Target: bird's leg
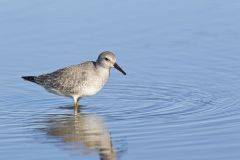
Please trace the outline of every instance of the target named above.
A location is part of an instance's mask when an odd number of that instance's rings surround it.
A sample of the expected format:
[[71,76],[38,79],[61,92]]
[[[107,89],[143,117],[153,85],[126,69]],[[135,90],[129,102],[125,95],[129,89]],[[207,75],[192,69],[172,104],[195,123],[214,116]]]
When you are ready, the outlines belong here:
[[74,109],[77,110],[79,106],[78,103],[78,98],[77,97],[73,97],[74,103]]
[[74,109],[78,109],[79,105],[78,106],[78,101],[77,101],[75,102],[74,103]]

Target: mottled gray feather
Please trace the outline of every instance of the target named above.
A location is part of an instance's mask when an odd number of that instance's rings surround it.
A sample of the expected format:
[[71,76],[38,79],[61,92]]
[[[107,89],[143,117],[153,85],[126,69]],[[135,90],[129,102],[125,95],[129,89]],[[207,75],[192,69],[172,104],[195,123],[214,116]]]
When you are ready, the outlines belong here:
[[90,61],[80,64],[74,65],[64,68],[60,69],[48,74],[44,74],[39,76],[23,76],[22,79],[36,83],[42,86],[47,90],[52,93],[64,96],[68,96],[72,97],[74,101],[74,105],[77,105],[78,100],[82,97],[94,95],[99,92],[106,83],[109,77],[110,73],[110,69],[114,67],[125,75],[127,74],[117,65],[116,60],[116,56],[112,52],[106,51],[100,54],[96,62]]
[[86,82],[89,74],[87,71],[95,72],[96,68],[95,67],[95,62],[88,61],[82,64],[74,65],[61,69],[58,70],[48,74],[44,74],[36,77],[35,79],[36,83],[37,83],[48,89],[52,89],[64,92],[66,94],[74,94],[78,92],[79,88],[78,86],[82,86],[86,85],[83,83]]

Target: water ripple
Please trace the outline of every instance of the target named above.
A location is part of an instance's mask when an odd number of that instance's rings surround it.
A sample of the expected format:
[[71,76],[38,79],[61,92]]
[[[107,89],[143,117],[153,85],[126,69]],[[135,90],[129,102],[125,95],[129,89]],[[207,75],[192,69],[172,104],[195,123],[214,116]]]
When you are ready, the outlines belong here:
[[[97,99],[99,102],[104,99],[105,103],[106,102],[114,103],[108,105],[104,107],[99,108],[99,112],[103,112],[107,115],[109,114],[115,117],[123,116],[123,118],[151,118],[165,116],[184,116],[202,113],[215,108],[206,106],[212,106],[217,97],[206,91],[202,91],[192,86],[183,85],[165,84],[155,84],[150,86],[144,85],[116,85],[109,88],[105,89],[105,94]],[[114,104],[122,105],[122,107],[114,107]],[[129,107],[123,107],[127,105]],[[109,106],[111,108],[105,108]]]
[[[235,128],[240,125],[239,112],[239,109],[235,107],[240,105],[240,100],[234,95],[235,93],[231,91],[226,91],[219,88],[214,88],[198,89],[201,87],[181,84],[157,83],[159,84],[126,85],[128,84],[112,85],[105,89],[105,94],[103,94],[96,99],[97,103],[103,105],[90,108],[88,109],[93,111],[93,110],[99,114],[106,116],[114,132],[121,137],[127,136],[129,140],[137,142],[145,142],[149,139],[154,140],[154,147],[160,147],[158,141],[166,144],[165,140],[169,140],[168,145],[168,150],[172,147],[179,148],[179,145],[183,147],[187,145],[191,147],[190,143],[201,146],[208,145],[203,141],[202,137],[207,137],[206,140],[214,136],[213,140],[217,137],[225,140],[225,135],[234,134]],[[229,126],[231,130],[229,134],[225,132]]]
[[[239,115],[240,111],[237,107],[240,103],[240,101],[233,90],[225,90],[218,86],[209,88],[183,84],[171,83],[160,83],[150,84],[146,83],[140,84],[130,84],[124,84],[110,85],[105,88],[100,95],[93,97],[86,98],[83,102],[84,106],[81,106],[81,112],[95,113],[104,119],[110,135],[111,132],[111,140],[118,154],[122,151],[125,152],[128,145],[127,143],[139,144],[149,144],[143,147],[153,151],[158,149],[165,150],[190,150],[193,145],[195,149],[212,149],[217,143],[221,147],[235,147],[240,145],[235,142],[227,143],[229,135],[236,137],[236,132],[240,125]],[[12,101],[11,96],[3,95],[1,101],[5,106],[1,111],[2,115],[0,118],[2,123],[0,126],[7,128],[7,132],[1,130],[1,133],[5,139],[11,139],[11,142],[28,142],[32,140],[29,137],[48,143],[55,143],[61,145],[59,140],[50,139],[47,135],[49,130],[54,130],[55,122],[65,129],[66,122],[64,117],[62,122],[56,120],[67,114],[68,120],[72,118],[72,111],[71,100],[68,101],[64,98],[56,98],[53,96],[49,98],[47,94],[43,96],[36,95],[31,92],[21,94],[15,97],[15,101]],[[11,148],[12,143],[6,143],[5,147]],[[63,136],[60,134],[52,136],[59,137]],[[41,137],[48,137],[46,141]],[[86,151],[80,147],[81,152]],[[25,135],[30,136],[24,139]],[[39,128],[44,128],[39,132]],[[21,146],[15,146],[17,149]],[[226,143],[224,146],[220,144]],[[68,147],[64,145],[64,149]],[[62,131],[63,135],[66,134]]]

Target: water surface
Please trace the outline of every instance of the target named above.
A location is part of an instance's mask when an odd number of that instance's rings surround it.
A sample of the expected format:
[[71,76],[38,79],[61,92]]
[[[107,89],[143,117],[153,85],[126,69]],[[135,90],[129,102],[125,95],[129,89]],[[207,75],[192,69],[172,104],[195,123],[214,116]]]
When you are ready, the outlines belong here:
[[[156,160],[160,159],[171,160],[238,160],[240,156],[239,150],[240,146],[240,102],[239,98],[240,82],[240,50],[239,46],[240,32],[239,12],[240,2],[236,0],[226,1],[221,0],[215,1],[202,0],[197,2],[188,0],[179,1],[175,0],[167,1],[148,0],[132,1],[109,1],[111,0],[81,2],[77,1],[14,1],[0,1],[0,74],[0,114],[0,159],[18,159],[27,160],[54,159],[63,160],[82,159],[86,160],[105,159]],[[52,95],[36,85],[23,81],[20,77],[24,75],[35,75],[50,72],[62,67],[80,63],[86,60],[95,60],[101,51],[110,50],[116,53],[119,65],[127,72],[127,77],[113,69],[109,82],[97,96],[81,99],[81,110],[74,114],[71,99]]]

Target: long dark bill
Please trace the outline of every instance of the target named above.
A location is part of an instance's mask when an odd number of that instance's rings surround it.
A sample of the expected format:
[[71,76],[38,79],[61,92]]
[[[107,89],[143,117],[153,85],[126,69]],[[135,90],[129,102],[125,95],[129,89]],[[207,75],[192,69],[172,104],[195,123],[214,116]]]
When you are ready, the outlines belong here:
[[125,75],[126,75],[126,71],[125,73],[120,66],[116,63],[114,64],[114,68],[115,68],[121,72]]

